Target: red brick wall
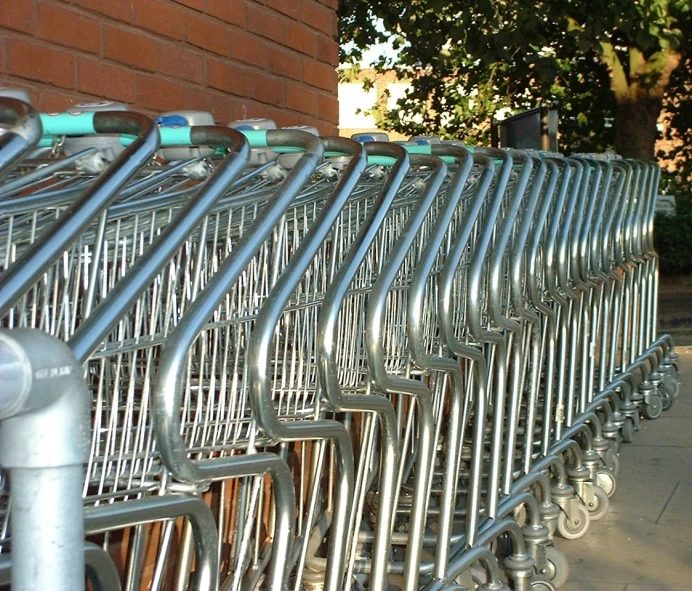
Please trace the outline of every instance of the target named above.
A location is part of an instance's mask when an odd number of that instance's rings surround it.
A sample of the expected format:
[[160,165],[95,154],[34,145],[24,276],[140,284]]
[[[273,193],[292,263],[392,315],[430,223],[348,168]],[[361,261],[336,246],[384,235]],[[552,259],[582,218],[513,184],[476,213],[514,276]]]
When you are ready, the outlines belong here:
[[0,0],[0,84],[28,90],[38,110],[61,111],[70,104],[98,99],[122,101],[143,112],[153,114],[176,109],[211,110],[219,123],[250,117],[271,117],[280,125],[315,124],[323,133],[335,133],[338,120],[337,83],[336,67],[338,63],[336,0]]

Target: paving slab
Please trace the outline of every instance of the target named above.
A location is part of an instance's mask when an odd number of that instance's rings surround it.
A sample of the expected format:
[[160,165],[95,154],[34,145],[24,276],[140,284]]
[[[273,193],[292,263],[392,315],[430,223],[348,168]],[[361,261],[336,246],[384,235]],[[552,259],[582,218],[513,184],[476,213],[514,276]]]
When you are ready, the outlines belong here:
[[692,546],[690,542],[690,528],[683,526],[664,526],[648,523],[637,524],[627,523],[599,523],[593,523],[586,536],[578,540],[558,542],[558,546],[567,555],[570,565],[570,582],[597,582],[612,581],[650,585],[684,586],[692,580]]
[[640,480],[646,482],[652,482],[656,480],[669,480],[673,478],[683,476],[688,477],[692,472],[692,459],[690,455],[690,448],[682,447],[646,446],[623,445],[620,460],[620,473],[619,478],[631,480]]
[[681,378],[680,396],[673,408],[656,421],[643,421],[633,443],[622,445],[617,493],[610,501],[610,510],[603,519],[592,523],[586,536],[578,540],[569,541],[556,538],[556,544],[566,555],[570,564],[570,579],[561,591],[692,591],[692,347],[679,347]]
[[665,414],[655,421],[642,421],[640,424],[640,429],[636,434],[631,446],[635,447],[644,446],[671,447],[692,447],[692,416],[684,417],[675,417]]
[[560,588],[560,591],[625,591],[627,585],[613,582],[568,582]]
[[679,526],[686,525],[692,528],[692,482],[679,482],[674,492],[657,522],[660,525],[677,525]]
[[646,522],[654,524],[660,519],[672,497],[679,485],[679,481],[670,478],[664,479],[647,480],[624,477],[618,477],[617,482],[617,490],[615,496],[611,498],[609,510],[599,523],[639,523]]

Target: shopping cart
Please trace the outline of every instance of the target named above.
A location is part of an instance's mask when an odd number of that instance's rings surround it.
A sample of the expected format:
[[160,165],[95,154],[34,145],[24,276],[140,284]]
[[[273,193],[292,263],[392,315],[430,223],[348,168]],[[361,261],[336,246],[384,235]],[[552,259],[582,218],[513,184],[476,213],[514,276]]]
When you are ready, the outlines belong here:
[[[676,357],[669,337],[655,338],[657,260],[652,242],[652,222],[659,171],[651,164],[510,150],[468,149],[448,142],[358,143],[341,138],[319,138],[306,129],[264,130],[174,126],[169,115],[158,126],[132,112],[39,116],[21,102],[0,100],[0,316],[0,346],[33,359],[51,351],[65,363],[38,369],[83,402],[69,420],[57,420],[72,448],[59,486],[23,476],[27,458],[18,452],[21,429],[4,413],[0,459],[10,474],[13,496],[3,495],[0,583],[22,588],[46,588],[56,577],[68,588],[81,588],[85,570],[95,588],[210,589],[384,589],[390,583],[405,589],[507,589],[556,589],[568,578],[566,557],[552,545],[552,535],[579,538],[606,510],[616,487],[618,441],[631,439],[641,414],[653,419],[677,397]],[[68,157],[61,137],[108,133],[126,149],[113,163],[94,145]],[[212,147],[175,163],[155,158],[159,145]],[[41,532],[68,526],[73,543],[58,553]],[[46,500],[41,512],[21,501],[33,485]],[[51,443],[37,437],[36,457],[53,457]]]

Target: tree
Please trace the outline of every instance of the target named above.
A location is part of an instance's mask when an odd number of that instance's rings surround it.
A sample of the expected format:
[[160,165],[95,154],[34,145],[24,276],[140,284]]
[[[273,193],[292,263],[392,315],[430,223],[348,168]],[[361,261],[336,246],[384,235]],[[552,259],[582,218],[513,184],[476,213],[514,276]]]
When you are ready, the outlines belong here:
[[689,0],[538,0],[530,5],[516,0],[340,0],[340,30],[344,62],[358,60],[364,47],[391,38],[399,53],[395,60],[383,56],[377,67],[394,69],[412,80],[412,88],[398,112],[387,114],[388,126],[409,132],[424,132],[487,141],[489,118],[503,106],[519,109],[558,100],[562,112],[561,131],[572,149],[603,149],[611,144],[624,156],[652,160],[655,155],[657,123],[670,79],[689,47],[689,37],[679,27],[689,21]]

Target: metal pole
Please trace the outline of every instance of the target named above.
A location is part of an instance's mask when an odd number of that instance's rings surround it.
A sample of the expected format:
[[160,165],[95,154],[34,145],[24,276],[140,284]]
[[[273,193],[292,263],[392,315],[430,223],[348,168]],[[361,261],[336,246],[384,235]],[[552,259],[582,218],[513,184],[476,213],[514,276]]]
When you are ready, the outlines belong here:
[[84,588],[85,577],[84,556],[84,518],[82,500],[84,465],[89,455],[90,430],[89,411],[89,394],[80,366],[65,343],[41,331],[25,329],[0,330],[0,464],[9,470],[12,501],[11,537],[12,541],[12,590],[17,591],[67,591]]
[[12,544],[12,591],[55,590],[72,590],[84,588],[85,578],[84,555],[84,526],[82,498],[81,494],[84,478],[82,465],[51,468],[14,468],[10,470],[10,480],[13,493],[11,526]]

